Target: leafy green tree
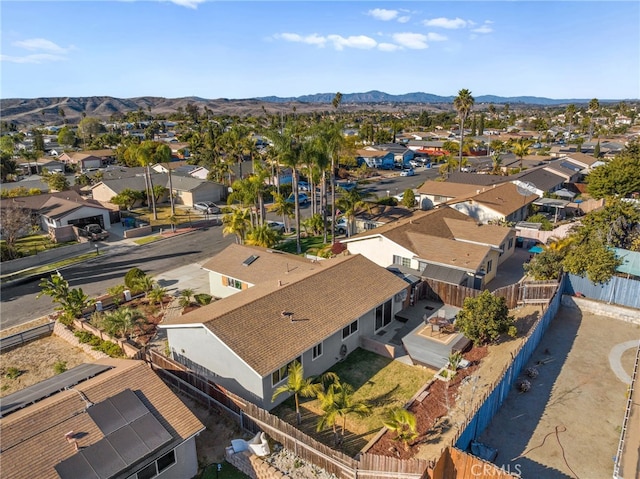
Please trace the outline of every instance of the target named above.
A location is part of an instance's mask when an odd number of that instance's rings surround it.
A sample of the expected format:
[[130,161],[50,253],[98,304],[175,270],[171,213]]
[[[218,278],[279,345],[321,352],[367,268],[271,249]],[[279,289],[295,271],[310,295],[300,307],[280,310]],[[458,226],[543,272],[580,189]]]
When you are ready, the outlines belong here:
[[309,235],[313,236],[317,236],[321,234],[325,226],[322,215],[316,213],[308,218],[301,223],[303,227]]
[[589,173],[586,178],[588,193],[596,199],[611,197],[627,197],[633,193],[640,192],[640,155],[636,156],[624,152],[605,164],[596,168]]
[[142,323],[145,318],[141,312],[137,309],[128,307],[121,307],[113,311],[107,312],[102,319],[102,326],[106,332],[113,336],[125,339],[128,339],[130,334]]
[[41,291],[36,297],[37,299],[44,295],[50,296],[53,302],[58,304],[54,310],[63,312],[60,321],[64,324],[70,324],[76,318],[80,317],[85,309],[94,304],[96,302],[86,295],[81,288],[70,288],[68,283],[60,273],[50,275],[50,279],[43,279],[39,284]]
[[11,177],[14,177],[17,173],[18,169],[17,162],[8,155],[4,153],[0,153],[0,177],[2,182],[4,182]]
[[194,290],[192,289],[187,288],[182,290],[181,289],[180,294],[179,303],[181,307],[185,308],[191,305],[194,294]]
[[236,234],[236,239],[238,244],[243,244],[248,230],[250,229],[250,218],[248,209],[244,208],[237,208],[232,210],[232,212],[224,215],[222,219],[223,225],[223,235]]
[[75,133],[72,129],[65,125],[58,133],[57,138],[58,143],[63,146],[72,147],[75,145],[77,139]]
[[565,255],[559,251],[553,250],[544,250],[544,251],[534,256],[529,263],[524,263],[524,271],[536,280],[556,280],[559,276],[562,270],[562,265]]
[[371,197],[371,193],[363,191],[360,188],[356,187],[348,191],[341,188],[338,190],[342,190],[342,194],[336,204],[337,208],[339,208],[347,219],[349,226],[347,233],[348,237],[353,229],[353,223],[357,213],[361,209],[368,207],[367,199]]
[[158,162],[163,164],[167,170],[168,178],[169,190],[169,194],[171,209],[171,214],[175,216],[175,210],[174,197],[172,183],[172,171],[169,164],[171,160],[171,150],[169,146],[165,144],[160,144],[156,149],[155,155]]
[[70,187],[69,181],[67,179],[62,173],[51,173],[44,169],[43,168],[42,178],[43,182],[47,184],[51,190],[60,191],[67,191]]
[[494,296],[489,290],[484,290],[480,295],[474,298],[466,298],[463,304],[463,308],[457,315],[456,326],[476,345],[484,344],[490,341],[494,341],[502,334],[506,333],[510,336],[515,337],[517,331],[514,325],[514,318],[509,313],[505,298]]
[[7,135],[0,137],[0,151],[10,157],[14,156],[15,150],[15,139],[13,135]]
[[156,203],[168,192],[167,188],[161,185],[154,185],[153,188],[153,195]]
[[301,422],[301,417],[299,405],[299,397],[316,397],[323,385],[314,383],[312,378],[305,378],[303,367],[298,361],[294,361],[288,368],[288,373],[287,382],[274,390],[272,398],[272,402],[282,394],[293,394],[295,400],[296,420],[299,426]]
[[415,415],[409,411],[401,407],[397,407],[389,411],[386,418],[383,422],[385,427],[397,435],[394,439],[403,443],[405,450],[409,449],[409,443],[418,437],[417,426],[417,421]]
[[136,202],[144,200],[145,196],[144,192],[140,191],[133,190],[129,188],[126,188],[113,197],[110,202],[126,210],[131,210],[136,203]]
[[454,107],[458,113],[459,120],[460,134],[459,157],[459,167],[462,168],[462,158],[464,138],[464,124],[475,102],[475,100],[468,89],[461,89],[458,93],[458,95],[453,102]]
[[284,195],[277,193],[273,193],[274,201],[268,210],[282,216],[283,222],[285,225],[287,231],[289,231],[289,220],[294,214],[294,207],[293,203],[287,201]]
[[101,133],[103,133],[105,130],[99,119],[91,117],[85,117],[78,123],[78,132],[86,147],[87,139],[89,141]]
[[563,266],[566,271],[576,275],[585,276],[594,283],[606,283],[615,273],[616,268],[621,264],[621,260],[615,256],[615,252],[600,239],[596,238],[587,238],[569,251],[563,261]]
[[409,188],[404,191],[402,202],[403,205],[408,208],[412,208],[415,206],[416,200],[414,191],[410,188]]
[[139,281],[147,275],[140,268],[134,267],[127,272],[124,277],[124,283],[127,288],[132,291],[136,289],[136,286]]

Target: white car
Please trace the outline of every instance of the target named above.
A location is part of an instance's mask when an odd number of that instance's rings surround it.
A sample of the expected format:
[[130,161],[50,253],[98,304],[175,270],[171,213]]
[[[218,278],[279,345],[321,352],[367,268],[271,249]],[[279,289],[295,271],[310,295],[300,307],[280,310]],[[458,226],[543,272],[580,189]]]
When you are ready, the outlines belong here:
[[204,212],[202,213],[213,214],[219,214],[221,210],[220,209],[216,204],[210,201],[203,201],[205,202],[201,202],[194,204],[194,208],[197,210]]
[[267,221],[267,226],[273,230],[281,234],[284,234],[285,230],[285,225],[283,222],[271,221]]
[[406,177],[415,175],[415,171],[411,168],[407,169],[405,169],[401,171],[400,176]]

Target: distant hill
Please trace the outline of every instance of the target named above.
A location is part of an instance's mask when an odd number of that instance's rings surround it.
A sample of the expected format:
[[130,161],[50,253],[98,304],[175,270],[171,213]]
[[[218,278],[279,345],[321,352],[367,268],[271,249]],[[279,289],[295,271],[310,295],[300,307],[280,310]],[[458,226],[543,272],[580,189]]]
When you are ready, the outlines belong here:
[[[106,96],[80,97],[64,97],[25,99],[0,99],[0,112],[3,121],[13,122],[19,125],[59,125],[64,122],[59,113],[60,109],[64,110],[65,118],[69,123],[77,123],[85,115],[108,121],[113,115],[122,114],[140,109],[155,115],[172,113],[190,103],[196,104],[203,112],[206,105],[215,115],[261,115],[265,109],[268,113],[290,112],[294,106],[299,113],[333,110],[331,103],[336,93],[319,93],[317,94],[284,98],[273,96],[245,99],[207,99],[196,97],[173,98],[151,97],[141,97],[125,99]],[[381,111],[397,111],[397,105],[401,104],[404,111],[420,111],[426,109],[448,109],[453,101],[453,96],[440,96],[421,92],[393,95],[374,90],[368,92],[343,94],[342,103],[343,110],[354,111],[374,108]],[[541,106],[588,103],[588,99],[561,100],[528,96],[514,97],[503,97],[490,95],[476,96],[476,104],[524,104]]]

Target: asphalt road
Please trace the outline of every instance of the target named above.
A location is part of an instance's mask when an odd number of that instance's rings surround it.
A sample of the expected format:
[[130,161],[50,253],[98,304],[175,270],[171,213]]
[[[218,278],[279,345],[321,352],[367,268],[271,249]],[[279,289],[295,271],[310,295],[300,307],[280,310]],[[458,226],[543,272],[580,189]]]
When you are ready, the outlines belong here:
[[[189,264],[202,262],[214,255],[236,240],[233,235],[223,237],[220,225],[203,230],[199,230],[142,246],[122,244],[117,242],[111,243],[106,253],[92,260],[65,269],[60,271],[72,287],[81,287],[83,291],[91,297],[104,294],[109,287],[122,283],[125,273],[135,266],[152,276]],[[36,300],[36,295],[40,292],[39,279],[35,278],[29,282],[0,289],[0,329],[5,329],[51,313],[54,306],[49,297],[43,296]]]

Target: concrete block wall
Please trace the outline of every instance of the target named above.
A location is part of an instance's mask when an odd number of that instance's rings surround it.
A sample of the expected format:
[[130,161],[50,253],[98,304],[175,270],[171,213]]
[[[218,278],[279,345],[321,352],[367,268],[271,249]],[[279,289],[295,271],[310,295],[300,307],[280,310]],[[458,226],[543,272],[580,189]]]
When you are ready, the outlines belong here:
[[61,323],[57,321],[54,326],[53,334],[57,336],[66,341],[72,345],[81,349],[87,354],[97,360],[107,358],[110,357],[104,353],[92,349],[92,346],[79,342],[78,338],[74,336],[73,332]]
[[274,467],[268,464],[259,457],[248,451],[246,451],[235,453],[232,447],[227,447],[225,451],[225,459],[231,464],[243,473],[253,479],[280,479],[289,477]]
[[640,310],[625,307],[584,298],[564,294],[562,298],[561,304],[566,307],[575,308],[593,313],[599,315],[609,317],[640,325]]

